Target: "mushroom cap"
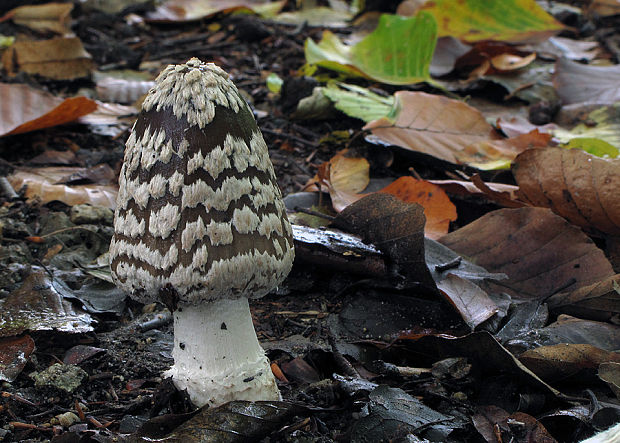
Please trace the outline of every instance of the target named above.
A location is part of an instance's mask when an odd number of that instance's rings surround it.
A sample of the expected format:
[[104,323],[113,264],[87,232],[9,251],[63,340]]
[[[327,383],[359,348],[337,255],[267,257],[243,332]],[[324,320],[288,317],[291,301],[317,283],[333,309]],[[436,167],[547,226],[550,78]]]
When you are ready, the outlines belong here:
[[196,303],[222,298],[261,297],[281,283],[289,272],[294,258],[292,231],[264,140],[251,111],[226,73],[214,64],[193,58],[186,63],[165,68],[148,94],[127,142],[121,171],[110,253],[112,276],[116,284],[137,300],[146,303],[160,299],[165,290],[174,290],[176,301],[183,303]]

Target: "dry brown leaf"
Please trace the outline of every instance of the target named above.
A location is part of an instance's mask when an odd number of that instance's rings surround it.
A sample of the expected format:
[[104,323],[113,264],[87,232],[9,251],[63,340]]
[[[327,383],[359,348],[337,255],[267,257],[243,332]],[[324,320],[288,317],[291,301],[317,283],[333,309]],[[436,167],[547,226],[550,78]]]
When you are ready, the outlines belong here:
[[[92,184],[71,186],[61,183],[69,181],[69,177],[77,175],[82,179],[94,175],[88,169],[75,167],[50,167],[46,168],[21,168],[7,178],[13,187],[18,190],[26,186],[25,196],[28,200],[46,203],[55,200],[60,201],[70,206],[87,203],[107,207],[114,210],[117,192],[117,185],[111,184],[111,180],[107,180],[108,184]],[[115,176],[109,165],[100,165],[91,169],[94,174],[100,174],[102,169],[108,169],[103,175],[108,177]],[[94,181],[103,182],[95,177]]]
[[457,216],[456,208],[444,191],[439,187],[427,181],[422,180],[418,180],[412,177],[400,177],[389,185],[378,192],[380,192],[392,194],[401,200],[408,203],[419,203],[424,209],[424,214],[426,218],[425,234],[428,238],[437,239],[448,232],[450,222],[456,220]]
[[95,102],[85,97],[78,97],[63,99],[42,91],[37,90],[22,84],[10,84],[0,83],[0,136],[18,134],[63,124],[70,122],[95,110],[97,106]]
[[578,289],[574,291],[562,292],[554,295],[548,299],[549,307],[555,311],[569,314],[585,318],[600,320],[609,320],[613,315],[620,314],[620,275],[616,274],[601,281]]
[[62,35],[66,35],[71,33],[70,26],[71,12],[73,8],[73,3],[48,3],[40,5],[30,5],[17,7],[6,14],[10,16],[14,23],[39,31],[50,31]]
[[473,69],[470,74],[470,79],[472,80],[481,76],[513,71],[525,67],[531,63],[536,59],[536,53],[531,53],[525,52],[503,42],[485,41],[476,43],[470,51],[463,55],[456,61],[455,66],[461,70],[469,70]]
[[394,94],[400,110],[394,122],[385,117],[373,121],[367,124],[363,129],[371,130],[372,134],[385,142],[408,149],[432,155],[440,159],[454,163],[458,163],[458,154],[470,144],[501,138],[480,112],[460,101],[421,92],[399,91]]
[[544,346],[535,349],[529,350],[520,355],[519,360],[529,369],[545,381],[551,381],[562,380],[579,374],[584,370],[596,370],[601,363],[608,362],[613,362],[620,363],[620,354],[615,352],[606,351],[588,344],[563,344]]
[[525,205],[524,203],[519,201],[517,193],[519,187],[502,183],[484,182],[477,173],[471,177],[471,181],[457,180],[429,180],[429,182],[438,186],[450,194],[461,195],[483,196],[505,207],[521,207]]
[[510,279],[497,283],[491,282],[487,283],[500,291],[508,292],[516,298],[542,300],[560,291],[575,290],[598,282],[615,274],[612,267],[602,251],[578,228],[572,225],[546,208],[525,207],[514,209],[501,209],[487,214],[475,221],[441,238],[441,243],[491,272],[506,273]]
[[93,68],[93,62],[91,56],[84,48],[79,38],[57,38],[43,41],[25,41],[17,42],[7,49],[2,57],[3,64],[9,75],[13,76],[20,72],[30,73],[57,80],[71,80],[88,76]]
[[578,149],[546,148],[525,151],[516,158],[512,170],[516,181],[520,188],[521,197],[535,206],[547,207],[576,225],[586,228],[594,228],[607,234],[620,235],[620,159],[606,159],[594,156]]
[[554,86],[564,104],[569,104],[587,102],[602,104],[611,104],[620,101],[620,65],[608,66],[604,67],[584,65],[564,58],[559,58],[556,63],[554,78]]

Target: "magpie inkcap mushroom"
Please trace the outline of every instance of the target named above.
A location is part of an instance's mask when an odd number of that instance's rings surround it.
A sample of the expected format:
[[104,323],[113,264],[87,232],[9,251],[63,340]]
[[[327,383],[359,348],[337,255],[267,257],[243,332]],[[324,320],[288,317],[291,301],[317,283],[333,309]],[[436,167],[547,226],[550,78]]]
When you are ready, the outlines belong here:
[[280,395],[267,358],[256,337],[247,299],[261,297],[279,285],[291,270],[294,256],[292,233],[266,144],[251,111],[226,72],[214,64],[193,58],[183,64],[170,65],[162,71],[143,103],[142,110],[127,141],[120,177],[114,225],[115,232],[110,247],[111,269],[114,282],[139,302],[163,301],[174,311],[174,366],[167,372],[180,390],[186,389],[194,405],[216,406],[232,400],[277,400]]

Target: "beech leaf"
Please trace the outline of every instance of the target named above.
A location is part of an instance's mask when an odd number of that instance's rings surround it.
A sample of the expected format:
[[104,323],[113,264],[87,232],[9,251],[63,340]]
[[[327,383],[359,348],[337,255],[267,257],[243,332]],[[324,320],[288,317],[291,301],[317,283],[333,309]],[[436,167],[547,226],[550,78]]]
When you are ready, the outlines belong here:
[[10,84],[0,83],[0,136],[18,134],[59,125],[73,121],[96,110],[98,105],[93,101],[85,97],[78,97],[63,99],[21,84]]
[[578,149],[545,148],[525,151],[516,158],[512,170],[516,181],[520,188],[521,197],[535,206],[551,208],[555,212],[574,224],[586,228],[593,228],[606,233],[616,235],[620,235],[620,200],[617,193],[620,188],[620,159],[605,159],[594,156]]
[[464,0],[460,1],[446,0],[434,0],[423,5],[420,10],[432,13],[439,26],[439,36],[453,36],[469,42],[488,40],[493,40],[514,42],[533,41],[542,41],[561,30],[565,27],[539,6],[535,0],[506,0],[491,2],[484,0]]
[[355,76],[362,76],[390,84],[400,85],[416,83],[430,80],[429,69],[435,47],[437,36],[436,32],[437,26],[432,16],[427,13],[421,13],[414,17],[407,18],[396,15],[382,14],[377,29],[353,46],[348,46],[343,43],[330,31],[325,31],[322,40],[317,44],[311,39],[307,39],[305,45],[306,62]]

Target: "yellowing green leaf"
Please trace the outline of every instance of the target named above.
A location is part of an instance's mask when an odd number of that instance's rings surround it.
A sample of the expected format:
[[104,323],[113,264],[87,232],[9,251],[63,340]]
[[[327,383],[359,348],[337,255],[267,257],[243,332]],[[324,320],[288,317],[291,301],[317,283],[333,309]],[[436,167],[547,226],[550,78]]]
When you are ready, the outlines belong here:
[[429,68],[437,38],[437,24],[430,14],[423,12],[414,17],[407,18],[395,15],[383,14],[376,29],[370,34],[353,46],[348,46],[343,43],[331,32],[325,30],[322,41],[317,44],[311,39],[306,40],[305,53],[307,62],[354,76],[362,76],[390,84],[412,84],[430,79]]
[[439,36],[453,36],[469,42],[485,40],[519,41],[543,40],[564,27],[538,5],[535,0],[503,0],[499,1],[477,0],[436,0],[425,3],[421,9],[432,14],[439,26]]
[[564,147],[570,149],[580,149],[586,152],[599,157],[606,157],[615,158],[618,156],[619,152],[618,148],[603,140],[594,138],[581,137],[579,138],[575,138],[569,141]]
[[339,110],[352,117],[361,119],[367,122],[389,115],[392,110],[394,103],[394,96],[384,97],[376,94],[365,88],[359,86],[339,83],[338,86],[332,83],[325,87],[322,91],[324,95],[334,102],[334,106]]
[[275,93],[279,93],[281,89],[283,82],[283,80],[275,73],[270,73],[267,78],[266,81],[267,86],[270,92]]

